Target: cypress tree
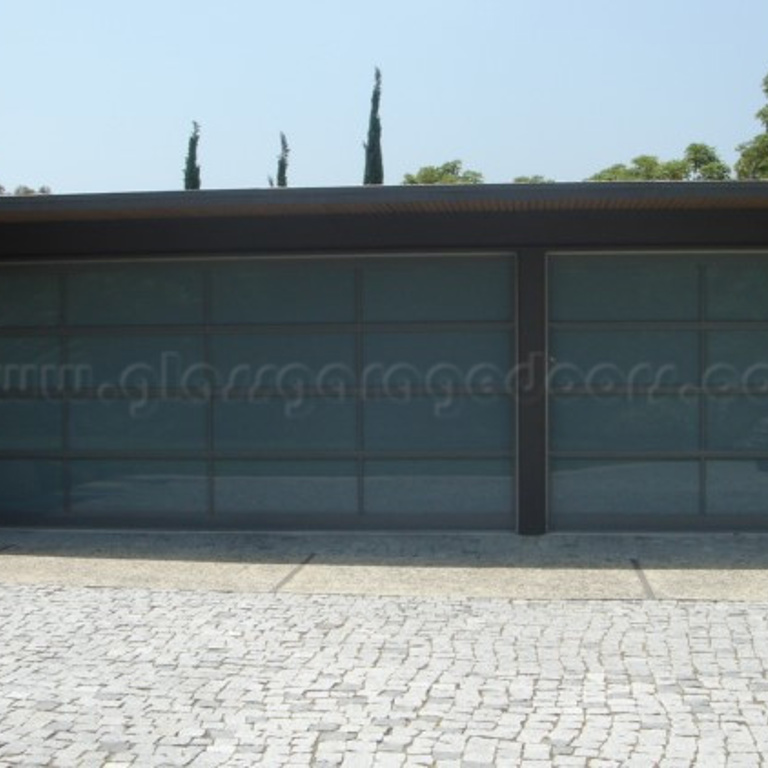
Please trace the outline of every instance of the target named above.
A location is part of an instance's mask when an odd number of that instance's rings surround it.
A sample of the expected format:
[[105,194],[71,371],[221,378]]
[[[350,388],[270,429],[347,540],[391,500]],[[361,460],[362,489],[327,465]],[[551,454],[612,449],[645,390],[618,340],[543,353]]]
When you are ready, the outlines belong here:
[[368,141],[364,144],[365,156],[364,185],[383,184],[384,180],[383,163],[381,145],[381,123],[379,115],[379,110],[381,95],[381,73],[378,66],[375,70],[375,82],[372,94],[368,133]]
[[200,125],[195,121],[193,121],[193,129],[188,142],[188,148],[185,165],[184,174],[184,190],[199,190],[201,187],[201,178],[200,167],[197,161],[197,151],[200,135]]
[[290,150],[284,133],[280,132],[281,151],[278,157],[277,174],[277,187],[288,187],[287,180],[288,158]]

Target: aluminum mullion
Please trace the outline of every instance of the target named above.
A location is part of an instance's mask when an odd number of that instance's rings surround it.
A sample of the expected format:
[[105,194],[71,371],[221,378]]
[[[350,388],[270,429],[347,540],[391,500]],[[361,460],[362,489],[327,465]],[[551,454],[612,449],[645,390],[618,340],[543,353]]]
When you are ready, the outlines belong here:
[[[314,451],[234,451],[220,450],[215,453],[215,459],[220,461],[261,460],[312,461],[312,460],[349,461],[359,457],[366,460],[438,460],[455,461],[504,460],[514,458],[515,454],[511,451],[446,452],[436,451],[427,452],[401,451],[359,451],[353,450],[332,452]],[[203,461],[210,455],[206,450],[194,451],[170,451],[112,450],[103,448],[86,450],[72,450],[66,453],[60,450],[46,450],[0,451],[0,460],[17,458],[59,460],[69,457],[80,460],[126,460]],[[768,458],[768,452],[763,457]]]
[[[519,424],[520,420],[520,402],[519,393],[515,391],[512,405],[514,424],[510,426],[513,437],[513,443],[514,457],[511,462],[510,471],[510,497],[513,501],[514,506],[511,517],[511,527],[513,531],[517,532],[519,528],[520,508],[519,488],[520,482],[519,460],[520,446]],[[520,342],[519,335],[520,324],[519,319],[519,265],[516,253],[510,260],[511,268],[511,276],[509,289],[510,297],[514,310],[510,319],[514,324],[514,328],[509,330],[510,352],[510,361],[518,370],[522,361],[519,357]]]
[[686,396],[695,397],[727,398],[743,396],[768,396],[768,386],[719,388],[710,390],[694,385],[682,384],[677,387],[637,387],[633,388],[625,387],[619,387],[609,390],[596,391],[588,388],[551,389],[550,394],[557,397],[586,396],[597,398],[627,397],[657,395],[666,396],[678,396],[682,394]]
[[519,429],[520,450],[518,454],[518,532],[524,535],[537,535],[545,533],[547,526],[547,480],[548,450],[547,437],[548,371],[547,348],[547,278],[546,274],[547,262],[543,251],[529,249],[518,252],[518,334],[519,344],[518,359],[529,367],[529,378],[518,377]]
[[628,452],[606,451],[551,451],[550,456],[556,459],[615,460],[619,461],[650,460],[760,460],[768,458],[768,451],[745,451],[741,452],[733,451],[695,451],[638,451]]
[[[232,325],[195,323],[185,324],[128,324],[70,325],[57,331],[69,336],[90,335],[98,336],[123,335],[157,336],[162,335],[198,335],[209,334],[213,336],[246,335],[296,335],[355,334],[358,324],[354,321],[346,323],[296,323],[274,324],[261,323]],[[420,333],[505,331],[514,327],[514,322],[482,321],[400,322],[393,321],[366,324],[366,332],[371,333]],[[0,336],[43,336],[55,333],[56,325],[48,326],[5,326],[0,329]]]
[[558,331],[593,331],[614,332],[618,333],[630,331],[669,331],[673,330],[688,331],[711,330],[757,330],[768,331],[768,321],[721,321],[716,320],[668,321],[664,320],[656,321],[621,321],[608,319],[601,321],[554,321],[550,323],[550,329]]
[[[62,428],[61,440],[62,450],[62,471],[63,495],[62,504],[65,517],[69,517],[72,513],[72,467],[69,459],[70,449],[69,434],[70,430],[71,408],[68,398],[62,398],[61,412]],[[57,274],[59,297],[59,325],[58,329],[59,357],[64,372],[68,371],[69,355],[69,343],[63,331],[67,325],[68,320],[67,291],[66,274],[60,270]],[[62,379],[61,384],[65,383]]]
[[365,408],[365,401],[360,388],[363,380],[364,360],[365,349],[364,344],[364,306],[364,273],[361,265],[357,262],[354,269],[355,337],[355,398],[356,456],[355,461],[357,489],[357,516],[365,516],[365,462],[363,455],[365,448],[365,430],[364,426]]
[[[698,350],[697,349],[700,381],[703,381],[704,372],[708,370],[707,361],[708,357],[706,339],[707,333],[704,329],[706,318],[708,314],[708,305],[706,265],[699,262],[697,266],[697,277],[698,281],[697,290],[698,297],[699,327],[697,334]],[[703,455],[708,446],[707,400],[706,396],[699,396],[697,404],[698,410],[699,444],[698,476],[699,496],[698,502],[699,516],[706,516],[706,464]]]
[[[206,467],[206,512],[209,517],[215,517],[215,463],[214,459],[215,437],[215,425],[214,400],[211,388],[210,387],[206,398],[205,431],[206,453],[205,461]],[[211,337],[208,331],[212,320],[213,292],[211,265],[207,264],[201,268],[201,275],[203,295],[202,300],[202,310],[206,331],[203,337],[203,354],[206,370],[212,370]]]

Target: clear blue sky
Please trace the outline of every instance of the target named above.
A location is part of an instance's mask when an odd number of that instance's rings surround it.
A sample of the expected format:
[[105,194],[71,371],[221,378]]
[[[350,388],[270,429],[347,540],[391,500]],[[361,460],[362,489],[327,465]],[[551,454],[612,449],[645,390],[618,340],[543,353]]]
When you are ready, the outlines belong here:
[[670,159],[693,140],[712,144],[732,163],[735,145],[759,132],[753,113],[763,104],[760,82],[768,70],[768,2],[762,0],[369,0],[0,0],[0,49],[4,63],[0,97],[0,183],[7,187],[47,184],[59,193],[178,189],[191,120],[202,123],[200,152],[204,188],[263,187],[274,172],[280,130],[287,134],[292,151],[289,178],[292,186],[332,186],[360,184],[373,70],[378,64],[383,72],[382,123],[386,182],[399,184],[405,172],[459,157],[491,182],[508,182],[516,175],[540,173],[562,181],[579,180],[606,166],[646,152]]

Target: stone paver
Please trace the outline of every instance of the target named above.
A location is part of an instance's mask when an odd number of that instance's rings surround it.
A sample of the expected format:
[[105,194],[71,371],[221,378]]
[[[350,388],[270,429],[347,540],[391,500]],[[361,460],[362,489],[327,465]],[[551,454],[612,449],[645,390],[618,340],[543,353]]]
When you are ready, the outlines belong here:
[[284,594],[7,584],[0,587],[0,765],[83,766],[591,766],[760,766],[768,753],[768,603],[645,601],[529,601],[460,597],[394,597]]

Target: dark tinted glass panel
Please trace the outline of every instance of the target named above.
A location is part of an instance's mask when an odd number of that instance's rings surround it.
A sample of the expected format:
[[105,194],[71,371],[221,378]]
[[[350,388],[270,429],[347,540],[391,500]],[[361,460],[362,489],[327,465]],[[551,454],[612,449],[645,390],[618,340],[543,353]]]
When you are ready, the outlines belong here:
[[365,446],[367,450],[415,452],[454,452],[509,451],[513,449],[514,419],[513,403],[508,399],[500,396],[484,398],[473,397],[435,398],[417,398],[401,401],[390,399],[370,399],[365,404]]
[[665,515],[697,515],[699,511],[699,476],[698,463],[691,461],[628,461],[554,460],[550,468],[550,510],[555,527],[567,527],[568,521],[583,515],[604,515],[613,517]]
[[707,334],[708,363],[705,381],[706,387],[751,388],[761,388],[768,392],[768,331],[714,331]]
[[706,270],[707,302],[707,319],[742,321],[768,320],[768,258],[742,258],[725,256],[708,264]]
[[712,450],[756,452],[768,452],[768,397],[744,396],[740,397],[720,397],[710,398],[707,403],[708,439],[708,447]]
[[213,273],[213,321],[219,323],[284,323],[353,322],[355,315],[354,267],[348,263],[336,263],[299,261],[290,263],[261,262],[221,264]]
[[137,401],[115,400],[73,401],[70,406],[70,445],[77,450],[133,451],[140,450],[157,452],[168,451],[180,452],[205,450],[205,431],[207,406],[201,402],[157,400]]
[[692,398],[665,397],[653,395],[637,395],[630,397],[589,397],[573,396],[554,398],[550,405],[551,447],[553,451],[605,451],[616,452],[669,451],[693,451],[699,448],[697,399]]
[[503,387],[511,366],[512,340],[510,333],[451,333],[369,333],[365,340],[366,386],[378,388],[398,387],[402,385],[425,389],[429,392],[443,391],[447,388],[462,388],[474,391],[486,391],[487,386],[499,391]]
[[263,512],[306,513],[318,514],[355,513],[357,508],[356,466],[354,462],[310,461],[281,462],[277,461],[231,461],[215,463],[215,508],[217,517]]
[[510,461],[451,461],[418,460],[414,461],[368,461],[365,465],[365,510],[368,514],[410,519],[413,524],[418,524],[419,516],[438,513],[448,528],[451,524],[452,516],[464,516],[464,522],[472,521],[473,516],[487,524],[489,514],[494,515],[500,527],[511,527],[513,523],[513,485]]
[[56,337],[0,337],[0,389],[5,390],[35,391],[40,390],[48,392],[58,390],[62,377],[62,371],[60,367],[59,342]]
[[116,324],[135,325],[199,323],[203,321],[203,293],[201,268],[193,264],[132,264],[128,265],[106,265],[74,270],[67,276],[68,322],[75,325],[109,325]]
[[264,388],[288,392],[300,387],[333,393],[339,388],[355,386],[355,337],[351,334],[281,334],[264,334],[213,336],[211,340],[213,365],[216,371],[219,385],[226,390],[233,388],[259,389]]
[[59,517],[63,511],[63,470],[60,462],[40,460],[0,460],[0,522],[19,524],[39,522],[41,516]]
[[514,316],[512,301],[512,266],[510,261],[478,258],[471,260],[454,260],[444,259],[395,260],[366,265],[364,273],[364,312],[366,321],[377,322],[510,321]]
[[562,256],[553,258],[550,273],[550,302],[552,319],[558,321],[675,321],[697,320],[699,311],[698,294],[698,268],[696,260],[661,256],[646,256],[640,257],[612,255],[608,256]]
[[50,326],[58,323],[60,318],[59,284],[57,276],[46,269],[23,270],[3,269],[0,273],[0,326]]
[[670,386],[698,382],[698,337],[696,333],[663,331],[574,331],[556,330],[550,334],[551,381],[556,388],[585,387],[592,392],[624,387]]
[[55,450],[60,448],[62,443],[62,406],[60,402],[43,400],[0,400],[0,450]]
[[89,335],[68,338],[69,352],[70,382],[74,388],[95,387],[107,384],[119,391],[150,387],[197,387],[203,385],[206,380],[202,337],[194,336],[132,335],[114,336]]
[[295,401],[276,398],[233,400],[215,403],[215,448],[222,451],[290,451],[294,452],[355,450],[355,402],[351,400],[340,401],[316,398],[305,398]]
[[707,515],[755,515],[768,517],[768,460],[741,460],[739,461],[715,461],[707,462],[706,476],[707,480]]
[[[72,485],[72,509],[74,513],[95,516],[121,514],[147,513],[180,518],[203,513],[207,504],[207,485],[204,462],[183,461],[105,460],[101,461],[75,461],[71,463]],[[130,525],[130,517],[122,521]]]

